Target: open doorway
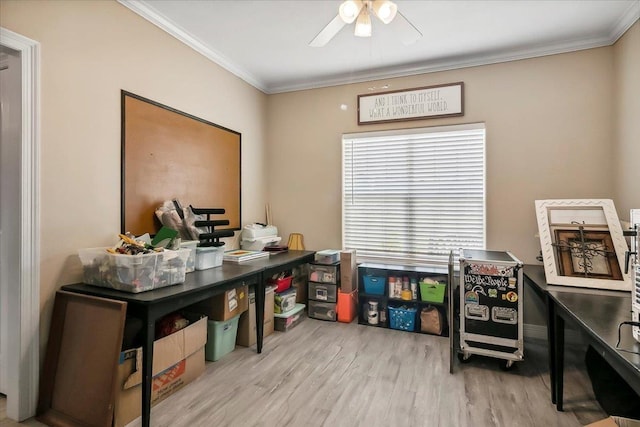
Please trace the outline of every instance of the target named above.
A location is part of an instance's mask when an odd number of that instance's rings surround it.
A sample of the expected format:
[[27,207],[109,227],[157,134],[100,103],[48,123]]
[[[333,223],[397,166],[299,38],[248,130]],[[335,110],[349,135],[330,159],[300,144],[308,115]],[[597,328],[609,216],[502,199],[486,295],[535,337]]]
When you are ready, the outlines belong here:
[[7,395],[6,412],[8,418],[20,421],[35,415],[38,391],[39,369],[39,272],[40,268],[39,249],[39,43],[0,27],[0,126],[1,130],[0,151],[0,392]]
[[8,312],[9,283],[15,279],[15,272],[11,268],[13,257],[10,250],[11,244],[15,237],[15,226],[17,216],[9,207],[19,195],[19,182],[15,182],[18,175],[21,114],[21,62],[20,53],[4,46],[0,46],[0,394],[8,394],[7,375],[7,363],[8,333],[10,328]]

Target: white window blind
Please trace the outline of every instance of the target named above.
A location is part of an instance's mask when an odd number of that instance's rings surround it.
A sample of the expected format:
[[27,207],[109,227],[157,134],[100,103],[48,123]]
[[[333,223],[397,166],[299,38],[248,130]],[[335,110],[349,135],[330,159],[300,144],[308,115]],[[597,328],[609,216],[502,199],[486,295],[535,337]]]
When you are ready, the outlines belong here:
[[343,202],[342,235],[344,248],[356,249],[359,260],[412,264],[447,263],[450,250],[485,248],[485,130],[483,124],[474,124],[383,132],[343,135]]

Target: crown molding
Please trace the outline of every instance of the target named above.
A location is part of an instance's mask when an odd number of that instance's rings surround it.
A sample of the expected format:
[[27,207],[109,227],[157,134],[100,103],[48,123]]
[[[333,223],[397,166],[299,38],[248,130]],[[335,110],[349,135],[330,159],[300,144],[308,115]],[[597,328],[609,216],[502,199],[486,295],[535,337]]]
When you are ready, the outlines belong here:
[[207,58],[261,91],[268,93],[267,88],[264,83],[247,71],[239,67],[232,61],[218,52],[210,48],[204,43],[197,38],[193,36],[179,26],[156,11],[140,0],[116,0],[121,4],[171,35]]
[[523,49],[506,50],[497,54],[483,54],[445,59],[440,61],[430,61],[342,75],[336,75],[326,78],[315,78],[293,81],[283,84],[268,84],[262,81],[221,54],[212,49],[146,4],[143,0],[116,0],[121,4],[128,8],[225,69],[266,94],[273,94],[335,86],[424,74],[534,58],[613,45],[640,17],[640,0],[633,2],[607,36],[583,40],[567,41],[555,44]]
[[613,28],[611,32],[609,37],[611,41],[611,44],[614,44],[619,38],[623,36],[626,32],[636,21],[640,20],[640,0],[639,0],[632,3],[619,20]]
[[359,73],[352,73],[346,78],[341,76],[325,79],[318,79],[311,81],[302,81],[291,84],[269,87],[269,93],[279,93],[356,83],[424,74],[508,62],[534,58],[589,49],[608,46],[614,43],[610,38],[596,38],[589,40],[582,40],[575,42],[561,43],[551,46],[543,46],[522,50],[505,51],[498,54],[482,54],[442,60],[411,64],[387,69],[366,71]]

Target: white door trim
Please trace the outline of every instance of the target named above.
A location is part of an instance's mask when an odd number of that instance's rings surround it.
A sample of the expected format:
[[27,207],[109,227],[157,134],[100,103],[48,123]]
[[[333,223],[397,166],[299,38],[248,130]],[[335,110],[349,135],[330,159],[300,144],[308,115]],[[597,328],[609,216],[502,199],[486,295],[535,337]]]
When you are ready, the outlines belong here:
[[8,296],[9,318],[16,320],[19,324],[11,327],[8,332],[9,348],[7,352],[7,382],[9,393],[7,397],[7,417],[20,421],[35,415],[38,395],[39,367],[40,271],[40,211],[39,207],[40,195],[40,43],[0,27],[0,44],[21,52],[22,110],[20,177],[20,259],[18,267],[19,286],[12,286]]

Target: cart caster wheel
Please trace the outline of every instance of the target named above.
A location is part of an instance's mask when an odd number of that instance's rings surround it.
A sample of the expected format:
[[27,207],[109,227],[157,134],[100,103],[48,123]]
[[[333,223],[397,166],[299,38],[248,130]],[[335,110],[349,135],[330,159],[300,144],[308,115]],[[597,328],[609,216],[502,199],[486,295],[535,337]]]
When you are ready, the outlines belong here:
[[469,363],[470,361],[470,355],[464,355],[466,354],[459,352],[461,353],[457,353],[458,360],[462,363]]
[[499,366],[502,371],[509,371],[513,368],[514,364],[512,360],[510,360],[505,362],[506,361],[501,362]]

